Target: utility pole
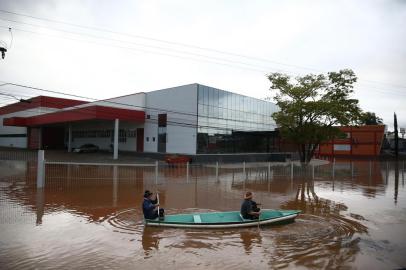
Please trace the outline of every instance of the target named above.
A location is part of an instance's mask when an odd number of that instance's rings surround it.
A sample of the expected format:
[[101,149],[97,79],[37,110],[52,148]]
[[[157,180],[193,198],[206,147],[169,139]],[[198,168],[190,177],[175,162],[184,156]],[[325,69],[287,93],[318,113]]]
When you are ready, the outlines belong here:
[[8,46],[6,42],[0,40],[0,48],[1,58],[4,59],[8,48],[9,48],[11,48],[11,47],[13,40],[13,36],[11,27],[10,26],[9,31],[11,36],[11,40],[10,45],[9,47]]
[[5,53],[7,52],[7,48],[0,46],[0,50],[2,59],[6,58],[5,57]]
[[395,144],[395,156],[397,160],[398,158],[398,135],[397,118],[396,113],[394,113],[394,128]]

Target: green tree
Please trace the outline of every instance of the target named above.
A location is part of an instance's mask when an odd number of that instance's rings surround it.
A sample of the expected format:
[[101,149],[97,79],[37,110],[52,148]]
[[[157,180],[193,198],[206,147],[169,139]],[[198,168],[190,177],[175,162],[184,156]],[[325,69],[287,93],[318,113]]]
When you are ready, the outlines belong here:
[[360,123],[360,124],[367,125],[382,125],[383,123],[383,122],[382,118],[378,117],[375,113],[371,112],[366,112],[361,114]]
[[342,134],[336,126],[353,124],[358,122],[362,113],[357,100],[349,97],[353,92],[353,85],[357,79],[353,71],[347,69],[336,72],[331,72],[326,75],[321,74],[317,75],[310,74],[302,77],[297,77],[292,83],[292,79],[287,75],[279,73],[273,73],[268,75],[271,85],[270,90],[276,92],[274,99],[280,110],[274,113],[273,117],[281,132],[281,136],[291,142],[295,143],[298,147],[301,162],[309,163],[315,151],[321,142],[330,140]]

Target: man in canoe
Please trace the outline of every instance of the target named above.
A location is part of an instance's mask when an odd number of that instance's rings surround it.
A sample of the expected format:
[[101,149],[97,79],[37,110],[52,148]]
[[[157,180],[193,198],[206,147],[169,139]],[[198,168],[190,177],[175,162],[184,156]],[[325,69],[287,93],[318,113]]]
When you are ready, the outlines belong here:
[[[158,216],[160,219],[164,217],[164,210],[163,208],[159,208],[159,202],[158,201],[157,194],[154,194],[148,190],[147,189],[144,193],[144,198],[142,207],[143,209],[144,218],[147,219],[156,219]],[[159,209],[159,213],[158,214],[158,209]]]
[[244,219],[258,219],[260,214],[260,210],[257,206],[258,204],[252,200],[253,196],[252,192],[249,192],[249,191],[245,193],[244,200],[241,206],[241,214]]

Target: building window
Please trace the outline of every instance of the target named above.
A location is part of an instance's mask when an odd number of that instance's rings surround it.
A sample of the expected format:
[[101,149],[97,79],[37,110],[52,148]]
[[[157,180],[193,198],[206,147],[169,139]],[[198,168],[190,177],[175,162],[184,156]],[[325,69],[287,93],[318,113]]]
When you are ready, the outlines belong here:
[[126,130],[120,129],[119,132],[119,136],[118,141],[121,143],[126,143],[127,138],[126,134]]
[[146,141],[149,142],[149,137],[146,137]]
[[153,142],[155,142],[155,137],[152,137]]
[[158,152],[166,152],[167,134],[167,114],[158,114]]
[[137,134],[136,129],[129,129],[131,130],[127,130],[127,137],[135,138],[136,136],[136,132]]
[[351,149],[351,145],[347,144],[334,144],[334,151],[350,151]]

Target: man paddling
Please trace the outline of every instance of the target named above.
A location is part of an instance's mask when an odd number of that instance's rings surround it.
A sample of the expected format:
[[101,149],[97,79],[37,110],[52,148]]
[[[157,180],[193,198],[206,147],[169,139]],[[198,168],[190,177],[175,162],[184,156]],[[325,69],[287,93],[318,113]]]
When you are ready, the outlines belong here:
[[[164,209],[159,207],[159,203],[157,198],[157,194],[154,194],[148,190],[147,189],[144,193],[144,198],[142,207],[143,209],[144,218],[147,219],[155,219],[158,217],[163,220],[164,214]],[[158,214],[158,210],[159,208],[159,213]]]
[[252,200],[253,196],[252,192],[247,191],[244,197],[244,200],[241,206],[241,214],[244,219],[258,219],[260,215],[260,210],[257,206],[258,204]]

